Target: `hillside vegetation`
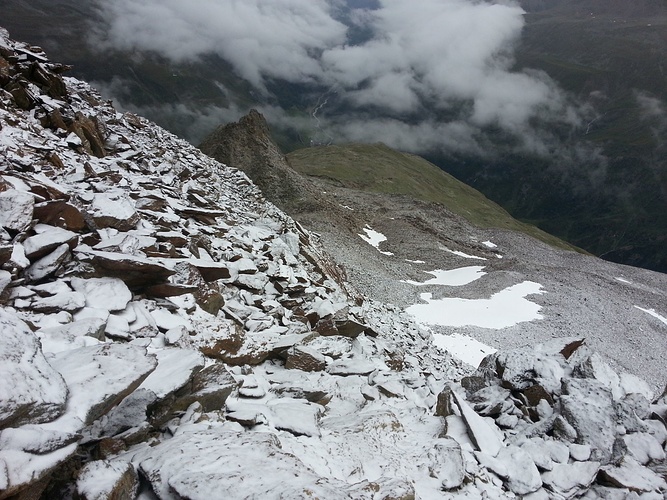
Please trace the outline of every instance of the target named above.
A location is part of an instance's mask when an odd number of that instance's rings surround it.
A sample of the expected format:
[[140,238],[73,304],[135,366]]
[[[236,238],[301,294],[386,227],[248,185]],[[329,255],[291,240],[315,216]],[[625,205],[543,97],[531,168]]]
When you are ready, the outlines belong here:
[[523,223],[515,219],[501,207],[478,191],[458,180],[435,165],[418,156],[394,150],[383,144],[349,144],[306,148],[289,153],[287,158],[291,166],[299,173],[310,176],[328,178],[339,182],[346,187],[381,193],[408,195],[419,200],[441,204],[454,213],[463,217],[473,224],[483,228],[498,228],[520,231],[558,248],[581,251],[577,248],[529,224]]

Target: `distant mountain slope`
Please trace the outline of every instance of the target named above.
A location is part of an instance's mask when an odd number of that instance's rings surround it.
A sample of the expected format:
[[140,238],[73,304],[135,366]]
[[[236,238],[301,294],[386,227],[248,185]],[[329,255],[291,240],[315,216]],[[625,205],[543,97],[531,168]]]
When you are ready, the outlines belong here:
[[288,162],[296,171],[308,176],[322,177],[338,181],[345,187],[380,193],[406,195],[418,200],[443,204],[450,211],[464,218],[474,225],[484,228],[508,229],[522,232],[558,248],[573,250],[577,248],[533,226],[516,220],[500,206],[473,188],[458,180],[435,165],[418,156],[394,150],[382,144],[348,144],[306,148],[292,152],[287,155]]

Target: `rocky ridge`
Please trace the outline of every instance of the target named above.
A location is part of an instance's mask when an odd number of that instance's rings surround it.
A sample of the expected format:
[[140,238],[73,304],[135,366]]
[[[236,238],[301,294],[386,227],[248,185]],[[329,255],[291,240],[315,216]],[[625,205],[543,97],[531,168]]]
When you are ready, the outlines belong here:
[[40,49],[13,41],[0,30],[0,264],[0,322],[0,498],[58,498],[356,498],[389,499],[469,497],[508,498],[662,498],[665,491],[666,397],[654,398],[649,387],[635,377],[614,372],[601,358],[571,338],[489,356],[474,373],[432,345],[431,334],[395,307],[362,298],[345,281],[345,275],[324,253],[317,238],[266,200],[244,173],[219,163],[141,117],[117,112],[85,83],[60,75],[67,68],[49,62]]

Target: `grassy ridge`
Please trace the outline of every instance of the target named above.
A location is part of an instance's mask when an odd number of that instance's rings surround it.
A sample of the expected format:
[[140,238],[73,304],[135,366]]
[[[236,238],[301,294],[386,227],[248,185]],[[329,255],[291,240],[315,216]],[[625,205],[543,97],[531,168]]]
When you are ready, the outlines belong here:
[[476,190],[453,177],[428,161],[418,156],[396,151],[382,144],[349,144],[314,147],[294,151],[286,156],[292,168],[305,175],[327,178],[338,181],[345,187],[380,193],[407,195],[415,199],[441,204],[452,212],[463,217],[477,227],[508,229],[522,232],[558,248],[581,251],[577,248],[531,225],[516,220],[501,207]]

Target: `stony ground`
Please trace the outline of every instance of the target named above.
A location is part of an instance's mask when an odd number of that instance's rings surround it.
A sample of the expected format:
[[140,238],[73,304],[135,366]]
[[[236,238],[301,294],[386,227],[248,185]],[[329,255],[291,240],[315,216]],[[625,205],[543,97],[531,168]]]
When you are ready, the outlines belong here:
[[[334,498],[390,499],[473,498],[664,498],[667,401],[634,375],[619,374],[580,340],[565,337],[492,355],[474,372],[434,346],[432,334],[395,306],[389,306],[355,292],[312,234],[270,203],[242,172],[218,163],[148,121],[116,110],[85,83],[60,76],[67,68],[50,62],[39,48],[13,41],[0,29],[0,382],[0,499],[57,498],[89,499]],[[391,277],[402,268],[415,279],[420,274],[375,254],[346,267],[352,280],[378,297],[399,297]],[[462,244],[454,250],[481,251],[476,244]],[[414,258],[423,257],[421,242],[414,240]],[[341,230],[340,242],[349,241],[349,229]],[[349,263],[363,253],[347,253]],[[443,217],[444,226],[461,222]],[[382,226],[391,240],[399,235]],[[625,275],[639,284],[640,275]],[[338,245],[330,251],[345,256]]]
[[[517,232],[478,229],[440,207],[399,196],[379,195],[340,187],[330,181],[311,178],[317,187],[334,201],[339,210],[315,211],[296,215],[306,226],[320,234],[327,251],[344,267],[351,282],[367,296],[405,308],[420,301],[419,293],[433,292],[434,297],[486,298],[508,287],[526,280],[542,284],[544,294],[531,296],[530,300],[540,305],[544,319],[497,330],[468,326],[455,331],[469,335],[497,349],[517,347],[558,337],[575,336],[585,338],[588,345],[604,355],[614,367],[644,377],[657,389],[662,390],[667,382],[664,367],[667,360],[667,324],[634,306],[667,315],[667,275],[612,263],[591,256],[555,249]],[[400,282],[406,280],[424,281],[429,277],[424,271],[459,268],[466,266],[484,266],[485,276],[463,287],[416,287]],[[366,223],[387,237],[387,241],[381,244],[381,250],[392,252],[393,256],[384,255],[358,237]],[[480,257],[487,260],[468,259],[444,251],[442,247]],[[449,334],[455,330],[448,327],[433,327],[438,331]],[[491,249],[484,245],[486,240],[498,246]],[[425,262],[414,264],[405,260]]]

